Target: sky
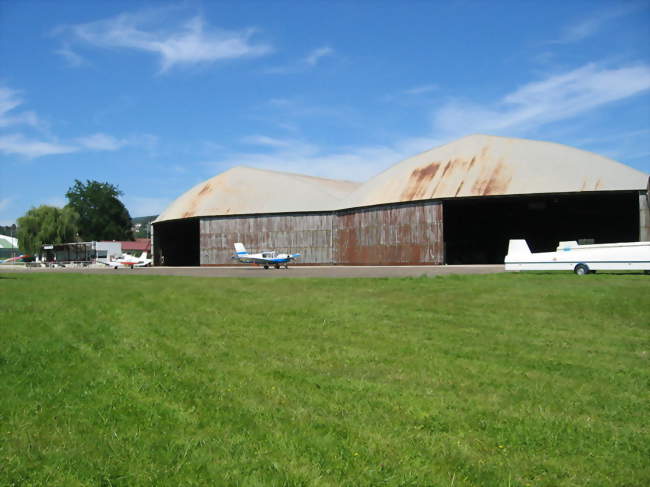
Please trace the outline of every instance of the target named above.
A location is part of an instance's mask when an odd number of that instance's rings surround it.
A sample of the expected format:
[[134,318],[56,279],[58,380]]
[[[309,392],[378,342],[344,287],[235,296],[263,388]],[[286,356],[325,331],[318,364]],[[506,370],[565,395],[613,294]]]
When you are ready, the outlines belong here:
[[181,2],[0,0],[0,225],[10,225],[34,206],[66,204],[65,193],[76,181],[96,180],[116,185],[123,193],[122,200],[133,217],[158,214],[189,188],[230,168],[239,165],[362,182],[407,157],[467,135],[481,133],[557,142],[601,154],[650,174],[650,1],[368,1],[189,1]]

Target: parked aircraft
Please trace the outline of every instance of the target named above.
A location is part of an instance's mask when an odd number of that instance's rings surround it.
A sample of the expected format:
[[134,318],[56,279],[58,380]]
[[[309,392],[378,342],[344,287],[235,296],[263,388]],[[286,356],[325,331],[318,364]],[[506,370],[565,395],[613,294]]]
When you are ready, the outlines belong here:
[[300,254],[295,254],[277,253],[274,251],[264,251],[260,253],[252,254],[248,253],[242,243],[234,243],[235,254],[232,258],[237,260],[241,263],[252,263],[257,265],[261,265],[266,269],[273,265],[278,270],[283,264],[286,270],[288,268],[288,264],[300,256]]
[[580,245],[575,241],[559,242],[556,252],[531,253],[526,241],[517,239],[509,241],[508,253],[505,258],[505,271],[537,270],[572,270],[578,275],[583,275],[595,272],[599,270],[641,270],[650,275],[650,242],[632,242]]
[[107,261],[107,265],[115,269],[122,268],[146,267],[151,265],[152,259],[147,259],[147,252],[144,252],[141,257],[137,258],[127,254],[122,254],[122,256],[114,260]]
[[31,256],[25,254],[21,254],[21,255],[10,258],[8,258],[4,260],[0,260],[0,264],[5,264],[18,263],[23,262]]

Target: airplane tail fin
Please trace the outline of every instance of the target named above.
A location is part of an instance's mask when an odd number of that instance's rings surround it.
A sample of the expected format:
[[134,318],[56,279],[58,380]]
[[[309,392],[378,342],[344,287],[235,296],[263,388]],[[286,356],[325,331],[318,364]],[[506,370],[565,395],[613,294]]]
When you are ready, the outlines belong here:
[[139,259],[147,259],[148,252],[147,251],[143,252]]
[[239,255],[243,255],[247,254],[247,252],[243,244],[239,242],[234,244],[236,254]]
[[526,240],[522,240],[516,239],[518,240],[510,240],[508,250],[508,256],[515,255],[527,255],[532,254],[527,244]]

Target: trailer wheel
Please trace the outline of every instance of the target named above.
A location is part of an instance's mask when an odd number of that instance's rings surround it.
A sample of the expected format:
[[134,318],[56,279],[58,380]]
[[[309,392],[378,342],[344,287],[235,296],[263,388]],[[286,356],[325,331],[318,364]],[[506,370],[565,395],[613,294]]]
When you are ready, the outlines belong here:
[[579,264],[575,266],[574,271],[576,275],[582,276],[590,273],[589,267],[585,264]]

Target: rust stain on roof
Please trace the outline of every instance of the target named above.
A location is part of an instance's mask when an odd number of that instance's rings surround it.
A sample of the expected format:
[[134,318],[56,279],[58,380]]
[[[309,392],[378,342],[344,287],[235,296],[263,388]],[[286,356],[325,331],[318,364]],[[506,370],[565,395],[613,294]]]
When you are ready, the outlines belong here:
[[436,162],[421,168],[417,168],[413,170],[409,178],[407,185],[400,198],[401,201],[408,201],[422,198],[425,194],[428,183],[434,178],[441,164]]
[[212,186],[208,183],[203,186],[203,187],[199,192],[197,196],[198,197],[202,197],[212,192]]
[[486,174],[482,174],[475,182],[472,188],[472,195],[497,195],[505,193],[512,179],[512,170],[501,160],[494,168],[493,170]]
[[455,196],[457,196],[461,190],[464,184],[464,180],[463,182],[462,180],[458,187],[454,195]]
[[595,189],[597,190],[601,188],[603,184],[602,185],[602,180],[599,178],[596,183],[595,185]]
[[197,209],[201,200],[207,197],[213,192],[213,188],[210,183],[206,183],[201,189],[189,202],[188,207],[181,217],[185,218],[195,216],[196,216]]

